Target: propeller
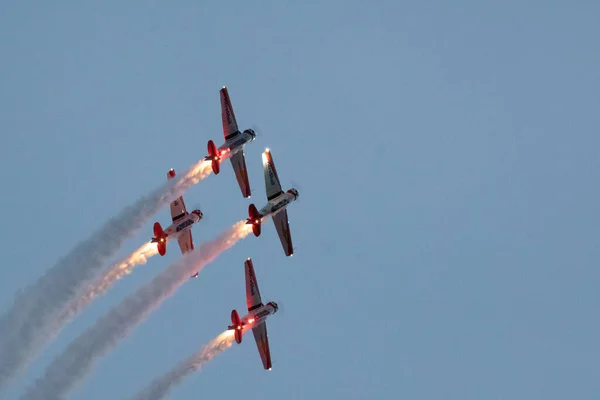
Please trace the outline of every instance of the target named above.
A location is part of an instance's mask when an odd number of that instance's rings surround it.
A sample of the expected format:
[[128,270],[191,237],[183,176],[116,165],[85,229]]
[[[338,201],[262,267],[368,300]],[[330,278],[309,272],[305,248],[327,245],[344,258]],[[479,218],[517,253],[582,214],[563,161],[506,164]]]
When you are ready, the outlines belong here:
[[303,191],[302,186],[295,181],[291,180],[290,182],[293,188],[295,188],[300,192],[302,192]]
[[283,318],[285,314],[285,307],[283,303],[279,301],[277,301],[278,309],[278,314],[281,314],[282,319]]
[[187,211],[190,212],[197,209],[201,211],[203,214],[203,216],[202,221],[206,221],[211,219],[208,216],[208,214],[206,214],[204,209],[201,204],[197,203],[195,203],[193,207],[189,208],[187,208]]
[[255,133],[257,138],[262,137],[263,135],[262,131],[258,125],[256,124],[252,124],[251,128]]

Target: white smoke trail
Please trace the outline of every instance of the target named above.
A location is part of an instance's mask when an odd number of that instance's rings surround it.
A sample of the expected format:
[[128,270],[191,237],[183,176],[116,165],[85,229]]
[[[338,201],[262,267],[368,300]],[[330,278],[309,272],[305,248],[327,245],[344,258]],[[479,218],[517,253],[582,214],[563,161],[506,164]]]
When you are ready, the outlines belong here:
[[65,309],[70,301],[77,297],[125,242],[137,232],[158,210],[172,201],[194,184],[208,176],[211,171],[210,162],[200,161],[178,179],[168,181],[160,187],[122,210],[119,214],[109,220],[86,240],[80,243],[34,283],[18,291],[11,307],[0,319],[0,389],[3,389],[7,382],[23,372],[25,368],[58,333],[62,327],[58,317]]
[[239,240],[247,236],[252,229],[244,220],[233,225],[212,241],[206,242],[191,252],[187,253],[148,283],[126,298],[117,306],[112,309],[70,344],[47,368],[43,376],[35,381],[26,391],[21,399],[30,399],[46,400],[65,399],[68,392],[87,377],[96,361],[112,349],[180,286],[189,280],[191,275],[200,270],[219,255],[223,251],[231,247]]
[[72,318],[78,314],[98,296],[103,295],[114,283],[132,272],[133,268],[141,264],[145,264],[150,257],[159,253],[156,244],[152,243],[146,243],[119,262],[116,263],[94,281],[83,294],[70,301],[58,318],[58,326],[65,326]]
[[162,376],[157,378],[146,388],[133,397],[132,400],[157,400],[162,399],[168,395],[171,390],[185,378],[198,370],[206,363],[224,351],[231,347],[233,340],[233,331],[227,330],[222,333],[210,342],[203,348],[173,368],[173,369]]

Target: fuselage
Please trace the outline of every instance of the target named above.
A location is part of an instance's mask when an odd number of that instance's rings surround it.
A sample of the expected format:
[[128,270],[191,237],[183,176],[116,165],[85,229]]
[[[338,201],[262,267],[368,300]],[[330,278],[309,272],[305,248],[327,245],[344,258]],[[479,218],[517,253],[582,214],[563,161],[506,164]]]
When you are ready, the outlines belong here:
[[262,323],[264,323],[269,316],[277,312],[279,306],[274,302],[268,302],[268,303],[248,312],[248,314],[241,318],[243,322],[245,327],[250,328],[254,327]]
[[190,230],[193,225],[201,220],[201,217],[196,213],[192,212],[174,222],[164,231],[169,237],[174,238],[178,237],[182,233],[188,230]]
[[217,150],[219,155],[225,152],[229,152],[231,156],[232,155],[244,149],[244,146],[255,139],[256,135],[252,129],[246,129],[245,131],[235,134],[230,138],[226,140],[224,144],[220,146]]
[[259,212],[263,217],[275,215],[283,210],[290,204],[295,201],[298,197],[298,191],[295,189],[291,189],[279,195],[279,196],[270,200]]

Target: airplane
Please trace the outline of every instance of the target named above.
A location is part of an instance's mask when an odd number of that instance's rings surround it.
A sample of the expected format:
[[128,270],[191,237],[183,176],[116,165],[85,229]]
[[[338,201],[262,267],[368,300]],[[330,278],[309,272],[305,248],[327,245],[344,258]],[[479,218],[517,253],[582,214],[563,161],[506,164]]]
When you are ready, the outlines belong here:
[[[166,252],[167,238],[172,238],[177,239],[182,255],[194,249],[191,229],[192,225],[203,219],[203,213],[199,210],[194,210],[190,213],[187,211],[182,195],[170,203],[170,207],[172,219],[172,224],[164,231],[159,222],[155,222],[154,227],[154,236],[151,240],[152,243],[157,243],[158,251],[161,256],[164,256]],[[167,180],[173,179],[176,176],[175,169],[170,169],[167,174]],[[199,276],[197,271],[191,278]]]
[[253,233],[257,238],[261,233],[261,223],[264,218],[271,216],[272,218],[286,256],[292,256],[294,252],[289,225],[287,210],[287,206],[294,201],[298,199],[299,193],[294,187],[283,193],[281,186],[269,148],[262,153],[263,166],[265,179],[266,191],[268,202],[259,212],[254,204],[250,204],[248,212],[250,214],[245,224],[252,224]]
[[235,340],[239,345],[242,341],[242,336],[248,329],[252,329],[256,344],[265,370],[271,370],[272,366],[266,323],[267,318],[278,311],[278,305],[273,301],[263,304],[261,298],[251,258],[248,258],[245,262],[246,300],[248,314],[240,319],[238,312],[234,309],[231,313],[231,317],[232,325],[228,325],[228,330],[234,330],[234,336]]
[[223,87],[220,92],[223,131],[225,139],[225,143],[217,148],[213,141],[209,140],[207,145],[209,155],[203,159],[207,161],[212,161],[212,169],[215,174],[219,174],[220,170],[220,165],[223,157],[229,152],[233,169],[244,199],[250,197],[251,193],[244,153],[244,148],[246,144],[256,139],[255,131],[251,129],[247,129],[242,132],[239,131],[227,87]]

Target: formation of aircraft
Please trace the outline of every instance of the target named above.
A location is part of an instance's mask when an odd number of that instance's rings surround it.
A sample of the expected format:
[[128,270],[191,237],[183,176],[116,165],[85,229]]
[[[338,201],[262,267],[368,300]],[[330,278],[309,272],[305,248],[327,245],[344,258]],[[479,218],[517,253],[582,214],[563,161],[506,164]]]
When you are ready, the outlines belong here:
[[[287,209],[288,205],[297,200],[299,195],[298,190],[294,188],[283,191],[270,150],[266,148],[262,155],[267,204],[259,211],[254,204],[249,204],[247,224],[251,224],[253,232],[256,237],[260,236],[262,220],[272,218],[286,257],[292,256],[294,252],[289,225]],[[211,162],[211,167],[215,175],[219,174],[221,161],[230,158],[239,187],[244,198],[249,198],[251,193],[244,151],[245,145],[255,140],[256,135],[253,129],[239,130],[227,88],[223,87],[220,91],[222,122],[225,141],[218,149],[212,140],[208,141],[208,154],[203,160]],[[251,329],[265,370],[270,370],[272,366],[266,323],[267,318],[278,311],[278,305],[274,302],[262,303],[252,261],[249,257],[245,262],[246,298],[248,312],[242,319],[234,308],[231,313],[231,323],[227,328],[234,331],[235,341],[240,344],[244,333]],[[167,244],[170,239],[177,239],[182,255],[193,250],[192,227],[203,219],[203,213],[198,209],[188,213],[182,195],[170,204],[172,224],[164,230],[159,222],[155,222],[152,243],[157,243],[158,252],[163,257],[166,253]],[[167,174],[167,179],[173,179],[177,175],[172,168]],[[197,271],[191,278],[199,276]]]

